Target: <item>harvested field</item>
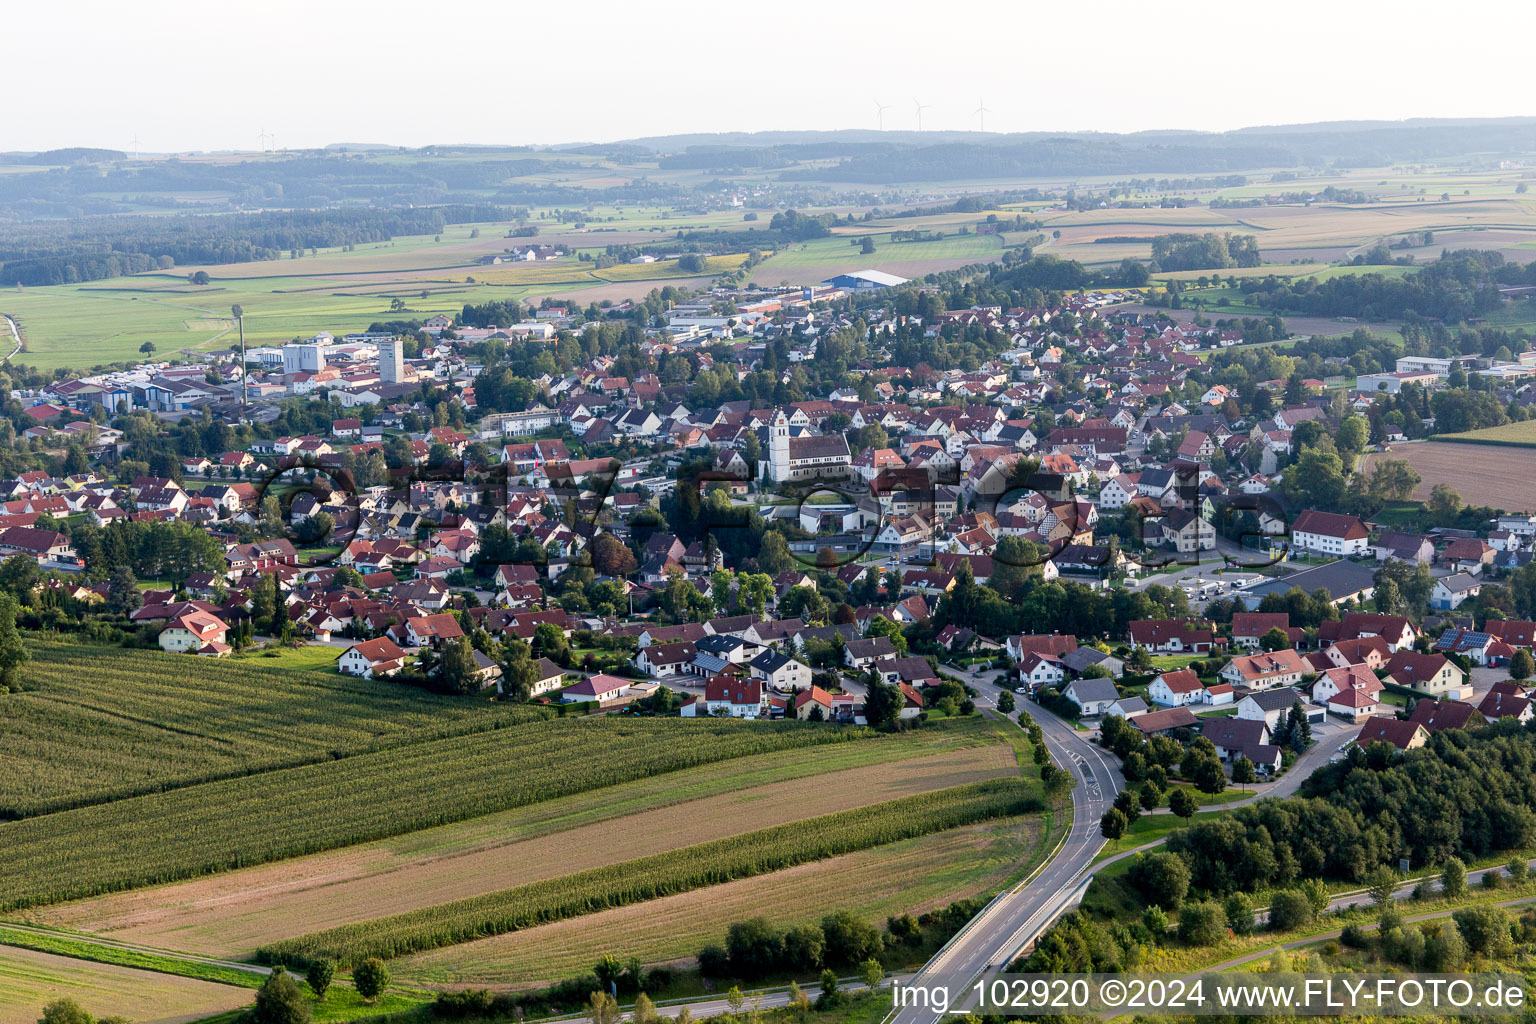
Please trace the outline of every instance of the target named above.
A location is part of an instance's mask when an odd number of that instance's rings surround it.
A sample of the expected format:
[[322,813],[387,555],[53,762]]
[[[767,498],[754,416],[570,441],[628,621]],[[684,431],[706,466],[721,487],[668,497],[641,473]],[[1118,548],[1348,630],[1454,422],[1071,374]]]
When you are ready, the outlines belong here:
[[692,770],[664,779],[648,779],[390,840],[155,889],[94,899],[33,912],[31,920],[71,929],[110,934],[113,938],[219,956],[244,956],[259,946],[304,933],[434,905],[787,822],[1018,772],[1013,749],[1004,743],[935,751],[930,746],[865,743],[813,751],[800,750]]
[[[1026,871],[1042,855],[1045,836],[1039,816],[968,826],[747,879],[402,958],[391,966],[401,983],[443,986],[518,986],[570,976],[588,968],[606,953],[653,963],[692,957],[703,944],[722,941],[727,923],[761,915],[779,927],[812,922],[831,910],[848,910],[874,922],[904,911],[920,913],[962,898],[986,894]],[[824,899],[805,899],[810,891],[824,892]]]
[[250,990],[164,974],[136,970],[9,947],[0,947],[0,1024],[36,1024],[45,1003],[61,997],[71,997],[92,1013],[103,1016],[120,1013],[139,1024],[165,1024],[194,1020],[250,1004]]
[[1390,458],[1406,460],[1423,479],[1411,496],[1417,500],[1426,500],[1434,484],[1443,482],[1451,486],[1469,505],[1484,505],[1510,512],[1536,511],[1536,489],[1530,481],[1536,480],[1536,449],[1498,445],[1482,445],[1432,441],[1396,445],[1387,454],[1373,454],[1367,457],[1367,468],[1372,460]]

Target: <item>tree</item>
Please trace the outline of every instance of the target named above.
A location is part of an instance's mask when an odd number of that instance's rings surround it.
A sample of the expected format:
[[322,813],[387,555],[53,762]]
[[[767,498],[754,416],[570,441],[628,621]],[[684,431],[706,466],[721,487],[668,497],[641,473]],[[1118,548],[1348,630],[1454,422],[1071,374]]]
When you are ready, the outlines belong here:
[[1244,893],[1234,893],[1227,897],[1223,904],[1227,925],[1237,936],[1248,935],[1254,931],[1255,923],[1255,913],[1252,900]]
[[904,702],[901,692],[897,687],[875,680],[868,687],[865,702],[865,717],[869,726],[877,728],[890,725],[897,721]]
[[906,657],[908,649],[907,641],[902,632],[901,627],[883,615],[876,615],[871,618],[867,633],[872,638],[883,636],[890,638],[898,657]]
[[1206,946],[1218,944],[1226,937],[1226,915],[1222,906],[1214,902],[1185,903],[1179,910],[1178,934],[1181,941],[1194,946]]
[[815,1005],[818,1010],[827,1010],[834,1009],[841,1003],[841,996],[838,990],[839,981],[836,972],[830,969],[824,969],[819,977],[820,990]]
[[108,606],[114,611],[120,614],[128,615],[142,606],[143,596],[137,585],[137,581],[131,570],[123,566],[113,570],[108,582]]
[[605,991],[597,990],[590,994],[587,1009],[587,1016],[592,1024],[618,1024],[623,1017],[616,1000],[611,994]]
[[593,570],[602,575],[616,577],[625,577],[636,570],[638,563],[634,555],[626,545],[611,533],[604,531],[597,534],[591,545]]
[[336,967],[334,961],[324,958],[318,958],[309,963],[306,974],[306,980],[317,1000],[324,1001],[328,989],[334,978]]
[[1518,648],[1509,663],[1509,673],[1512,679],[1522,681],[1530,678],[1536,674],[1536,659],[1532,655],[1530,651],[1524,648]]
[[766,918],[757,917],[749,920],[732,923],[727,930],[726,947],[732,970],[738,976],[744,978],[754,978],[770,972],[781,961],[783,953],[783,936],[779,931],[770,926]]
[[1430,514],[1438,524],[1445,524],[1455,520],[1462,506],[1462,500],[1458,493],[1448,484],[1443,482],[1433,485],[1426,506]]
[[877,989],[884,976],[884,969],[878,960],[871,958],[864,961],[859,965],[861,981],[870,989]]
[[798,564],[790,550],[782,533],[775,530],[769,530],[763,534],[756,557],[758,568],[771,576],[795,570]]
[[1116,807],[1110,807],[1101,817],[1100,829],[1102,836],[1112,842],[1116,842],[1125,835],[1128,827],[1128,822],[1124,813]]
[[1192,779],[1197,789],[1209,796],[1214,796],[1224,791],[1227,783],[1226,775],[1218,757],[1212,753],[1197,760]]
[[1350,416],[1342,421],[1334,434],[1334,442],[1340,452],[1352,456],[1357,455],[1363,451],[1368,441],[1369,431],[1367,421],[1361,416]]
[[570,649],[568,640],[560,627],[552,622],[539,623],[536,628],[533,640],[533,655],[546,658],[564,667],[568,667],[570,660]]
[[1397,877],[1393,871],[1385,866],[1381,866],[1366,877],[1367,888],[1373,902],[1376,906],[1386,906],[1391,904],[1397,885]]
[[652,1000],[645,992],[640,992],[637,996],[630,1017],[630,1024],[656,1024],[661,1019]]
[[1175,854],[1160,851],[1136,856],[1129,869],[1129,877],[1132,884],[1150,904],[1171,910],[1177,907],[1188,893],[1191,877],[1189,868],[1183,859]]
[[508,636],[504,646],[504,659],[502,665],[502,690],[516,701],[526,701],[532,696],[532,689],[539,673],[537,665],[533,662],[527,644],[515,636]]
[[30,659],[16,626],[17,602],[8,594],[0,594],[0,689],[14,692],[20,688],[20,667]]
[[1453,857],[1446,862],[1441,875],[1441,891],[1446,898],[1458,898],[1465,895],[1467,890],[1467,874],[1465,865],[1460,859]]
[[821,926],[825,939],[825,958],[828,963],[835,964],[855,965],[880,953],[883,946],[882,933],[869,923],[858,918],[848,911],[838,911],[822,918]]
[[156,350],[156,346],[151,341],[145,341],[139,348],[140,353],[151,354]]
[[1197,811],[1198,805],[1192,794],[1185,788],[1176,788],[1170,793],[1169,802],[1170,811],[1175,815],[1185,819],[1187,823]]
[[1240,785],[1244,786],[1253,784],[1257,777],[1255,767],[1252,761],[1245,756],[1240,755],[1233,763],[1232,772],[1232,780]]
[[819,925],[809,924],[791,928],[783,934],[783,963],[794,970],[804,972],[820,967],[823,961],[825,950],[825,936]]
[[1302,753],[1311,745],[1312,739],[1310,720],[1299,699],[1294,702],[1291,712],[1291,731],[1290,742],[1293,750],[1297,753]]
[[354,968],[353,975],[354,986],[359,994],[366,1000],[371,1002],[384,992],[391,980],[389,969],[380,958],[370,958]]
[[998,711],[1005,715],[1010,714],[1015,710],[1016,704],[1015,698],[1013,693],[1005,690],[998,696],[997,707]]
[[1158,808],[1162,801],[1162,791],[1155,785],[1149,781],[1140,788],[1139,795],[1139,802],[1143,811],[1150,812]]
[[1278,627],[1273,627],[1260,638],[1259,644],[1261,649],[1267,652],[1279,651],[1293,646],[1289,636],[1286,632]]
[[279,966],[274,968],[257,993],[252,1013],[253,1024],[307,1024],[312,1018],[311,1006],[298,984],[283,967]]
[[1306,895],[1295,889],[1283,889],[1272,893],[1269,915],[1269,924],[1272,929],[1278,931],[1287,931],[1310,923],[1313,918],[1312,906]]
[[478,692],[480,685],[477,675],[478,667],[471,644],[466,637],[459,637],[450,641],[445,647],[438,668],[443,687],[448,693],[463,694]]
[[1503,907],[1485,904],[1470,907],[1454,912],[1452,918],[1467,947],[1474,953],[1497,956],[1509,952],[1511,945],[1511,921],[1508,911]]
[[42,1016],[37,1024],[95,1024],[95,1018],[74,1000],[69,998],[61,998],[48,1003],[44,1007]]

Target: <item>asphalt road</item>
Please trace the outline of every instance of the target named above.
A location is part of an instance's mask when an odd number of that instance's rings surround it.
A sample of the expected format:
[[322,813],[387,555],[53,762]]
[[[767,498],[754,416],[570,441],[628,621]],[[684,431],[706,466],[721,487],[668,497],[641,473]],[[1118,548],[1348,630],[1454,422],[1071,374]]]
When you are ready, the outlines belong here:
[[[996,899],[909,981],[914,986],[939,978],[970,980],[989,970],[1003,967],[1071,902],[1085,879],[1085,872],[1106,842],[1099,831],[1099,820],[1121,787],[1121,777],[1108,756],[1065,722],[1043,708],[1032,705],[1028,708],[1042,730],[1055,762],[1071,771],[1077,780],[1072,791],[1072,824],[1060,848],[1035,878]],[[899,1008],[890,1019],[895,1024],[936,1024],[943,1015],[924,1005]],[[983,694],[983,703],[994,703],[1000,688],[970,672],[963,674]]]

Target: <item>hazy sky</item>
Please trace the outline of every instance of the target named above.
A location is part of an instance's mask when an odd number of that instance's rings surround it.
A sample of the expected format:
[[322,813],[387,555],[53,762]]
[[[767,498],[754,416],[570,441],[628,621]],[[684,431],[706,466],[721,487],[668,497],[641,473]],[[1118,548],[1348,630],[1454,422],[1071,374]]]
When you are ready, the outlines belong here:
[[407,3],[384,0],[262,0],[10,3],[0,17],[5,39],[0,150],[86,145],[150,151],[255,148],[264,128],[285,148],[331,143],[560,143],[686,132],[877,127],[876,99],[887,105],[885,128],[916,128],[914,99],[922,99],[925,129],[974,129],[983,97],[988,131],[1211,129],[1335,119],[1536,115],[1521,49],[1536,27],[1536,5],[1524,0],[1461,4],[1296,0],[1282,5],[1191,0],[1174,4],[1001,0],[889,0],[874,3],[780,0],[743,4],[673,0],[441,0]]

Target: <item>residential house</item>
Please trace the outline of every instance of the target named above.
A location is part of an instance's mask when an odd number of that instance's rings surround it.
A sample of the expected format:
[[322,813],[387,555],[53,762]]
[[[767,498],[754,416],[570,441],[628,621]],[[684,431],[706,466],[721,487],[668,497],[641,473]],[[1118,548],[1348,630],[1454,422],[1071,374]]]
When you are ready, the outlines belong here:
[[1308,509],[1300,513],[1292,526],[1292,542],[1299,549],[1337,557],[1345,557],[1364,554],[1369,551],[1369,531],[1357,517]]
[[1077,679],[1068,684],[1062,692],[1065,697],[1077,705],[1082,716],[1100,716],[1119,700],[1120,696],[1113,681],[1107,679],[1095,678],[1093,679]]
[[1325,709],[1309,707],[1298,690],[1286,688],[1256,691],[1247,695],[1237,703],[1237,718],[1264,722],[1272,734],[1281,718],[1299,704],[1310,719],[1314,714],[1321,719]]
[[1279,769],[1282,763],[1282,750],[1269,742],[1270,730],[1265,721],[1221,716],[1201,720],[1201,735],[1215,746],[1218,756],[1224,761],[1230,762],[1245,756],[1260,772],[1271,773]]
[[1465,571],[1458,571],[1447,576],[1435,580],[1430,601],[1431,607],[1440,610],[1453,610],[1459,608],[1467,599],[1478,596],[1483,582]]
[[171,619],[158,635],[158,643],[162,650],[175,653],[191,652],[204,655],[221,656],[231,650],[226,641],[229,626],[218,616],[208,612],[192,610]]
[[1465,686],[1463,671],[1446,658],[1437,654],[1422,654],[1407,649],[1397,651],[1385,666],[1387,681],[1399,686],[1416,690],[1437,697],[1460,699],[1470,696],[1470,689]]
[[1308,669],[1306,662],[1294,649],[1287,648],[1271,652],[1261,652],[1234,658],[1220,671],[1220,677],[1229,684],[1245,686],[1251,689],[1263,689],[1275,686],[1290,686],[1300,683],[1303,675]]
[[369,678],[394,675],[404,666],[406,652],[386,637],[356,643],[344,650],[337,660],[339,672]]
[[1148,689],[1148,697],[1153,703],[1168,707],[1179,707],[1202,702],[1205,687],[1194,672],[1188,669],[1182,669],[1163,673],[1154,678]]
[[896,658],[897,652],[889,636],[879,636],[871,638],[855,640],[847,643],[844,650],[845,665],[856,670],[865,668],[879,661]]
[[1401,751],[1416,749],[1425,745],[1429,738],[1429,733],[1421,724],[1392,717],[1374,717],[1366,720],[1354,743],[1364,748],[1373,742],[1385,742]]
[[600,703],[607,703],[628,694],[633,681],[605,674],[598,674],[582,680],[565,689],[561,695],[562,702],[569,703],[596,701]]
[[1422,726],[1431,734],[1449,729],[1459,729],[1486,724],[1486,720],[1480,715],[1478,708],[1458,700],[1435,700],[1425,699],[1416,702],[1408,720]]

